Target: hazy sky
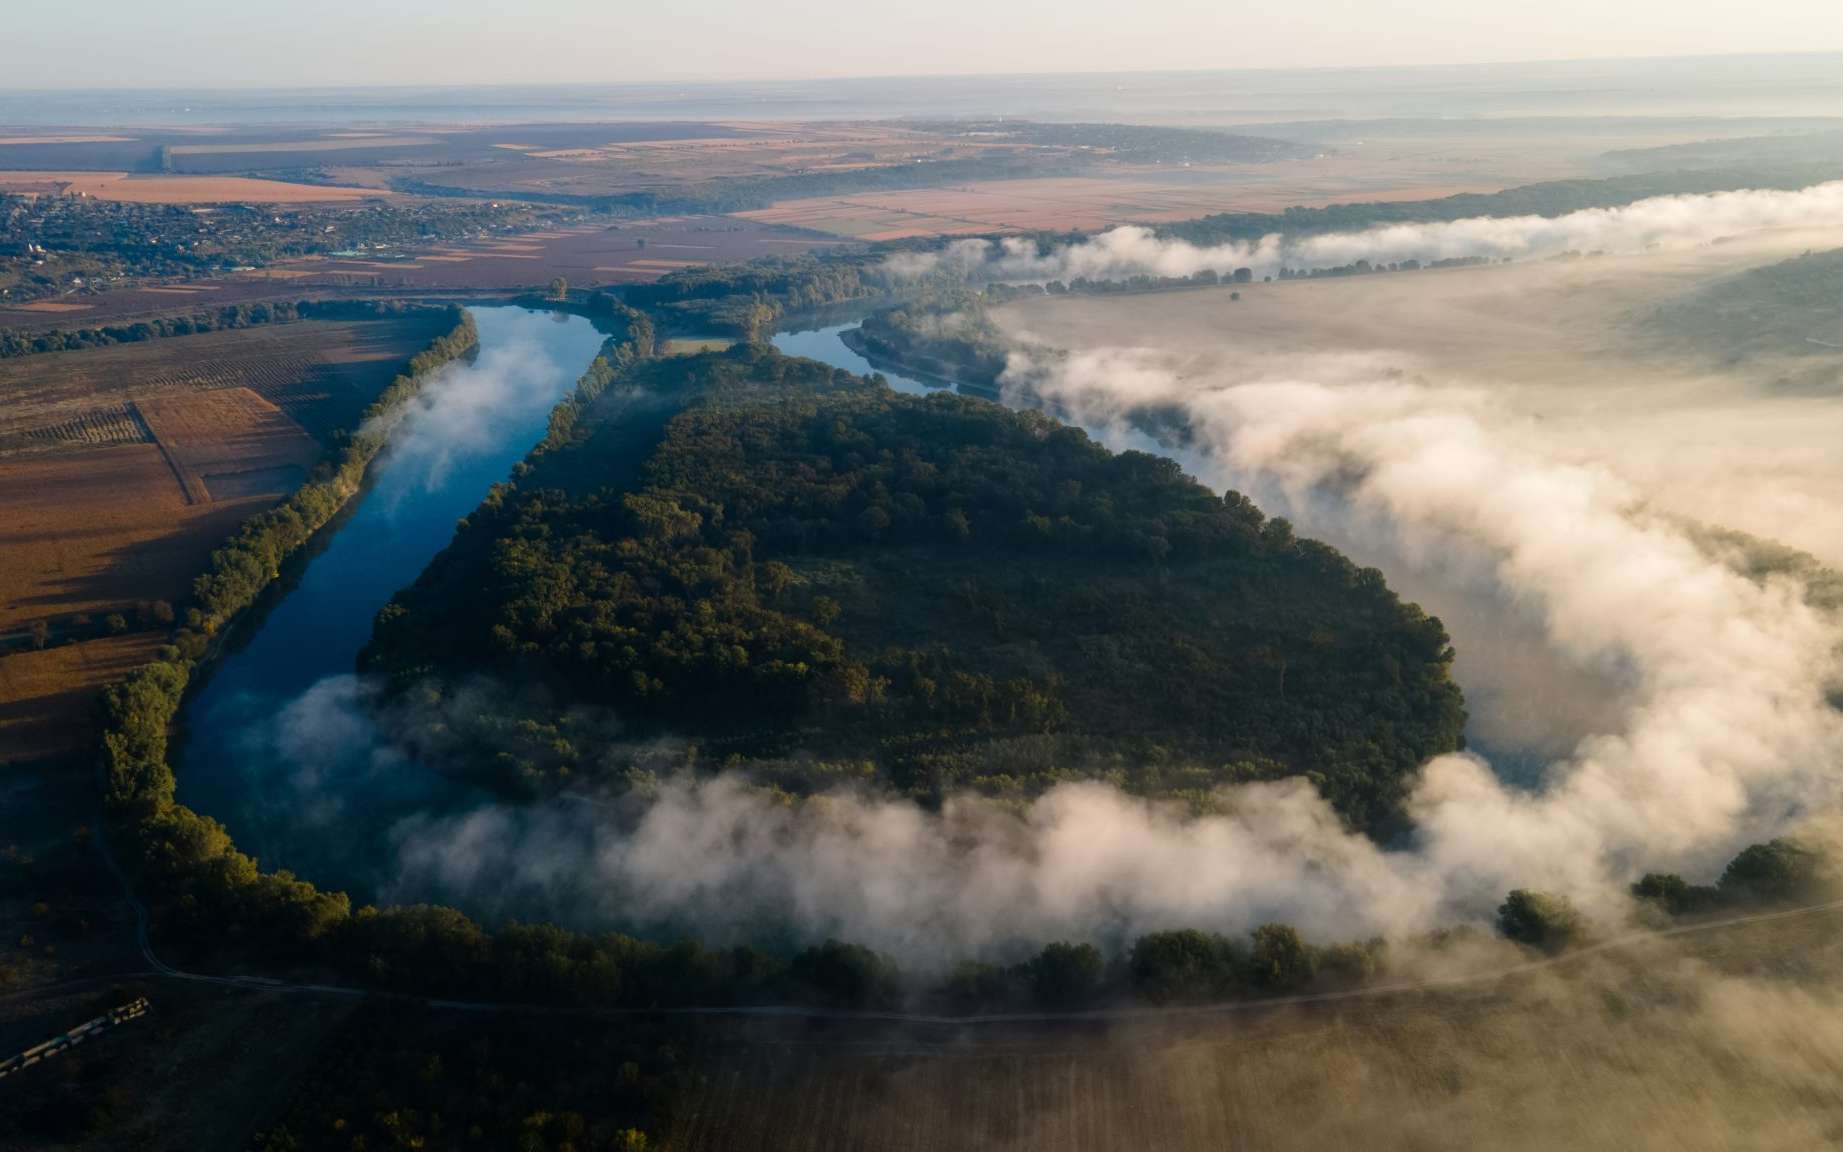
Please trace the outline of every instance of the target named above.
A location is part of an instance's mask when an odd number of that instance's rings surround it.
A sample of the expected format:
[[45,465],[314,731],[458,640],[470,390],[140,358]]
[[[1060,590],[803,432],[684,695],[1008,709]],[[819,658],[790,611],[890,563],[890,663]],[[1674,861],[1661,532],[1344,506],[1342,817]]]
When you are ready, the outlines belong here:
[[316,0],[310,3],[258,3],[236,0],[3,0],[8,59],[0,87],[172,87],[716,80],[996,72],[1040,72],[1416,64],[1723,53],[1843,50],[1843,0],[1225,0]]

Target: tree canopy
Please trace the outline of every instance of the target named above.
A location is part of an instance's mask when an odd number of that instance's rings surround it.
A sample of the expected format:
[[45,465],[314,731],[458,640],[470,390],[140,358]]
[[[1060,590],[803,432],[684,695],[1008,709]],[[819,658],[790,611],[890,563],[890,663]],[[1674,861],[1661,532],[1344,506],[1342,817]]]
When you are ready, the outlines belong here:
[[618,782],[633,764],[589,753],[585,715],[614,715],[632,737],[671,732],[798,794],[866,776],[926,802],[960,789],[1024,796],[1071,777],[1103,777],[1151,795],[1202,795],[1220,783],[1309,773],[1353,824],[1382,829],[1397,821],[1408,775],[1429,756],[1459,747],[1464,715],[1444,628],[1390,591],[1379,575],[1265,517],[1238,493],[1212,494],[1160,456],[1112,453],[1052,418],[945,393],[916,398],[824,366],[750,348],[638,364],[612,398],[464,523],[452,547],[380,615],[365,663],[387,674],[399,697],[435,705],[452,686],[486,676],[547,691],[503,694],[500,710],[407,733],[421,750],[509,789],[544,789],[590,772]]

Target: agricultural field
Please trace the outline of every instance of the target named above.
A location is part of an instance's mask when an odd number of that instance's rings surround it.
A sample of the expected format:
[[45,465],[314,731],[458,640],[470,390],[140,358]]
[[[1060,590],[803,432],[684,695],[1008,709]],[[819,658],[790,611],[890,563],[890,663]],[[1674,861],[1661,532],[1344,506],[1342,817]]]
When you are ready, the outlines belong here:
[[24,172],[0,172],[0,191],[55,196],[78,196],[125,203],[180,205],[234,203],[316,204],[349,202],[386,196],[391,193],[375,189],[300,184],[276,180],[221,176],[196,176],[115,172],[32,171]]
[[190,503],[196,504],[292,491],[302,483],[323,449],[304,429],[273,404],[247,387],[231,387],[146,397],[134,403],[139,417],[165,458]]
[[1368,192],[1336,179],[1281,179],[1274,173],[1192,171],[1165,176],[1149,171],[1114,177],[1072,177],[975,182],[943,188],[901,192],[865,193],[785,201],[768,208],[737,213],[738,218],[799,228],[871,242],[933,236],[984,234],[995,232],[1098,230],[1124,224],[1178,221],[1221,212],[1277,210],[1293,204],[1311,205],[1346,200],[1418,200],[1468,191],[1494,191],[1501,185],[1491,182],[1385,185]]
[[[350,425],[406,361],[435,336],[440,320],[412,316],[379,320],[311,321],[218,332],[0,361],[0,652],[0,762],[15,762],[74,750],[86,730],[96,691],[152,655],[165,635],[149,604],[177,604],[212,550],[246,518],[299,486],[325,449],[321,438]],[[107,621],[121,616],[120,635]]]
[[281,292],[338,287],[398,290],[505,290],[539,287],[560,276],[576,286],[648,282],[678,269],[704,264],[741,262],[765,256],[788,256],[845,243],[839,239],[769,223],[730,217],[701,215],[662,217],[550,230],[419,250],[285,262],[259,272],[242,274],[238,281],[281,281]]
[[[706,1025],[688,1051],[702,1074],[674,1107],[670,1146],[685,1152],[822,1147],[1001,1150],[1382,1149],[1474,1148],[1781,1149],[1832,1146],[1843,1125],[1843,1096],[1834,1074],[1843,1057],[1833,982],[1843,960],[1835,910],[1647,941],[1496,980],[1278,1007],[1245,1006],[1129,1019],[974,1025],[721,1021]],[[1441,961],[1423,959],[1437,983]]]
[[[159,600],[177,602],[213,547],[251,513],[273,501],[274,495],[192,502],[157,444],[80,448],[0,460],[0,633],[9,643],[0,660],[0,762],[17,762],[75,749],[87,732],[96,692],[154,654],[165,633],[142,630],[138,604]],[[135,631],[121,636],[91,636],[115,612]],[[27,637],[31,624],[48,622],[50,647],[31,651]]]
[[[62,444],[137,442],[147,438],[126,406],[149,396],[245,387],[282,410],[289,418],[319,438],[352,421],[407,360],[436,336],[440,320],[412,314],[398,318],[342,321],[308,320],[0,361],[0,457]],[[207,293],[168,296],[167,310],[218,305],[218,297]]]

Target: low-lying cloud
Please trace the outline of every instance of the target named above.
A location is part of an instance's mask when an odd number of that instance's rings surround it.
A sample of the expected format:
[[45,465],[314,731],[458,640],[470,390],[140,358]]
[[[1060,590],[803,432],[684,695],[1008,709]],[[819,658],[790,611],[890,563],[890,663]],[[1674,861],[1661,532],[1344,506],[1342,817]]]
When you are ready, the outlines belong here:
[[1147,446],[1132,416],[1148,404],[1183,412],[1191,430],[1181,458],[1210,485],[1253,491],[1306,528],[1385,525],[1402,564],[1461,569],[1534,624],[1557,657],[1622,685],[1617,708],[1525,787],[1510,786],[1478,755],[1443,756],[1426,765],[1409,803],[1418,830],[1409,843],[1385,848],[1345,830],[1323,800],[1302,780],[1225,790],[1220,813],[1199,817],[1097,784],[1064,785],[1018,811],[963,796],[931,814],[907,802],[849,792],[794,806],[730,778],[668,781],[640,815],[622,818],[587,796],[405,820],[395,829],[398,898],[456,898],[492,914],[529,914],[535,906],[594,922],[676,927],[716,939],[851,937],[922,962],[1001,954],[1050,938],[1117,940],[1173,925],[1239,931],[1268,920],[1290,920],[1320,940],[1409,933],[1488,916],[1509,887],[1553,888],[1609,921],[1625,914],[1625,885],[1643,870],[1669,867],[1706,879],[1737,849],[1836,807],[1843,724],[1829,697],[1843,635],[1793,576],[1749,580],[1706,552],[1678,522],[1649,513],[1639,494],[1607,468],[1555,461],[1496,431],[1487,393],[1365,377],[1353,363],[1337,382],[1185,376],[1159,353],[1117,349],[1042,360],[1017,355],[1007,376],[1016,400],[1046,404],[1122,445]]
[[1258,277],[1349,266],[1363,260],[1375,265],[1469,259],[1526,260],[1575,253],[1618,254],[1697,247],[1736,235],[1783,228],[1831,228],[1843,226],[1843,182],[1830,182],[1795,191],[1749,190],[1649,198],[1619,207],[1588,209],[1557,216],[1480,217],[1442,222],[1393,224],[1356,231],[1297,236],[1276,232],[1254,241],[1205,246],[1160,236],[1146,226],[1121,226],[1080,242],[1042,251],[1032,239],[959,240],[936,252],[898,254],[887,262],[888,273],[901,280],[936,275],[971,281],[1035,282],[1124,279],[1139,276],[1186,278],[1209,271],[1223,276],[1245,267]]

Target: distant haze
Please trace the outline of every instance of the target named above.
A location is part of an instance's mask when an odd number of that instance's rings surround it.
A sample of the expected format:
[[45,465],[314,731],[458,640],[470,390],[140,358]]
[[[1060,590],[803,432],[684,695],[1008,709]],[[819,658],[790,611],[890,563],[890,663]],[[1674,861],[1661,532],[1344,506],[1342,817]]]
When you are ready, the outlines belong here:
[[225,0],[175,0],[157,5],[114,0],[9,5],[7,88],[90,88],[614,83],[837,77],[1445,65],[1478,61],[1591,59],[1843,50],[1843,6],[1832,0],[1619,0],[1396,0],[1297,0],[1286,4],[1185,0],[1146,0],[1129,7],[1104,0],[936,0],[928,5],[886,0],[687,0],[672,5],[602,0],[538,0],[525,4],[463,0],[327,0],[313,5],[253,5]]

